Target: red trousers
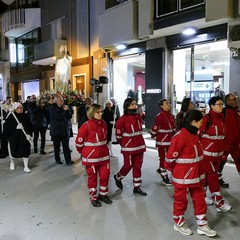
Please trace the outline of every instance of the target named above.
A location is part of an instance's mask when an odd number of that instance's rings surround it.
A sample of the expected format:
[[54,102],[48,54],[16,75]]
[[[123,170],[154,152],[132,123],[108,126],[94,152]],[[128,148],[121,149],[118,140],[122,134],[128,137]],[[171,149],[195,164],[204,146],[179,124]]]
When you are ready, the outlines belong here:
[[140,187],[142,181],[141,176],[141,170],[143,159],[143,153],[138,153],[140,154],[135,154],[129,155],[123,154],[124,160],[124,164],[120,170],[117,174],[117,179],[121,180],[122,179],[128,174],[131,169],[132,169],[133,181],[134,187]]
[[222,194],[221,196],[219,181],[218,170],[220,165],[220,161],[215,161],[213,162],[209,162],[205,165],[207,165],[205,172],[206,188],[208,185],[210,191],[212,195],[212,197],[217,208],[224,204],[224,200]]
[[226,161],[227,161],[227,158],[229,154],[231,155],[235,163],[238,173],[240,174],[240,146],[238,145],[226,145],[228,144],[224,145],[224,151],[223,160]]
[[198,226],[199,225],[206,225],[207,223],[206,212],[207,214],[207,206],[205,202],[205,192],[203,186],[198,187],[184,188],[180,188],[174,187],[174,193],[173,214],[174,220],[176,224],[180,225],[185,221],[184,216],[184,214],[187,208],[188,202],[188,191],[193,201],[194,212],[195,217],[196,216]]
[[164,166],[165,156],[168,150],[168,148],[158,148],[159,163],[159,168],[162,170],[166,168]]
[[98,175],[99,177],[99,181],[100,185],[99,194],[102,195],[107,195],[108,193],[108,183],[109,179],[110,171],[109,163],[106,163],[104,162],[100,165],[98,165],[86,166],[86,170],[88,175],[88,184],[90,199],[92,201],[96,200],[98,196],[97,195],[97,191]]

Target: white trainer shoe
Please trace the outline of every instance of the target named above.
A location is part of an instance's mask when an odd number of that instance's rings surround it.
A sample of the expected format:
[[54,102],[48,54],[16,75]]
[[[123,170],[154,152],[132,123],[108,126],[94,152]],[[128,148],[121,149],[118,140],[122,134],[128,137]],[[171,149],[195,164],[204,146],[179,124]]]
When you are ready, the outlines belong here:
[[27,167],[25,167],[24,170],[24,172],[29,173],[32,171]]
[[214,202],[211,198],[207,197],[205,197],[205,201],[207,205],[213,205],[214,203]]
[[205,226],[198,226],[197,230],[197,234],[201,235],[205,235],[209,237],[213,237],[217,235],[217,232],[211,229],[208,225],[203,225]]
[[175,230],[180,232],[181,234],[186,235],[188,236],[192,234],[192,232],[189,228],[184,222],[181,226],[180,226],[176,224],[174,224],[174,228]]
[[15,170],[15,166],[14,162],[10,162],[10,170]]
[[232,209],[232,206],[229,205],[225,203],[219,207],[216,207],[217,212],[222,212],[223,213],[227,212]]

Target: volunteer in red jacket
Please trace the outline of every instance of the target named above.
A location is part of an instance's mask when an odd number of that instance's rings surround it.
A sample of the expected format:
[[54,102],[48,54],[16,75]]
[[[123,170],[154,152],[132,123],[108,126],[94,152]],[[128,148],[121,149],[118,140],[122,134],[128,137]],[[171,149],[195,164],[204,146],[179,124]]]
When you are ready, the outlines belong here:
[[169,149],[166,156],[165,166],[168,171],[169,178],[172,178],[172,183],[174,187],[174,202],[173,207],[174,229],[185,235],[190,235],[193,233],[185,223],[184,214],[187,208],[188,202],[188,192],[193,200],[194,213],[198,227],[196,232],[201,235],[206,235],[213,238],[217,233],[208,226],[206,214],[207,212],[207,206],[205,202],[205,192],[203,186],[204,174],[202,166],[203,153],[202,146],[199,140],[197,133],[202,123],[202,119],[203,117],[201,112],[197,110],[190,110],[186,115],[184,127],[179,131],[178,131],[172,139]]
[[232,207],[227,204],[222,196],[220,191],[220,187],[218,179],[218,172],[219,166],[223,158],[224,149],[223,151],[225,132],[223,118],[223,101],[219,96],[214,96],[209,100],[209,104],[210,110],[208,114],[204,116],[203,121],[202,127],[200,129],[201,142],[203,147],[203,157],[204,169],[206,176],[206,186],[208,186],[211,193],[212,199],[206,198],[207,204],[215,204],[216,208],[218,212],[225,212],[230,211]]
[[124,164],[122,167],[114,176],[115,181],[118,188],[122,189],[123,187],[121,180],[126,176],[132,168],[133,179],[133,183],[134,187],[133,192],[139,194],[143,196],[147,196],[147,193],[143,192],[140,187],[142,182],[141,175],[141,169],[143,160],[143,156],[146,149],[145,142],[142,135],[142,120],[141,116],[137,112],[137,107],[135,99],[131,98],[127,98],[124,102],[123,109],[124,107],[124,114],[119,119],[116,124],[116,137],[121,146],[121,152],[124,158]]
[[[112,202],[107,195],[108,193],[108,184],[110,172],[110,167],[109,163],[110,161],[109,150],[107,144],[107,126],[104,120],[102,120],[102,109],[100,105],[96,104],[92,104],[89,109],[87,113],[88,120],[79,128],[76,140],[76,146],[77,150],[82,156],[82,164],[85,165],[88,176],[88,185],[90,198],[91,202],[94,207],[101,207],[101,203],[98,201],[101,201],[107,204],[111,204]],[[97,191],[98,177],[99,177],[100,188],[99,191],[99,195],[97,195]]]
[[222,172],[228,156],[230,154],[232,157],[235,163],[235,165],[239,174],[240,174],[240,117],[238,109],[237,97],[234,93],[230,93],[225,96],[225,102],[226,104],[224,109],[223,110],[224,116],[225,132],[225,136],[223,149],[224,149],[223,159],[220,164],[218,171],[219,180],[220,186],[227,188],[229,187],[229,184],[224,181],[222,177]]
[[156,137],[156,148],[158,149],[159,161],[159,168],[156,170],[161,176],[165,185],[171,185],[170,179],[169,181],[164,165],[165,157],[165,156],[168,149],[171,143],[171,140],[175,132],[175,119],[173,115],[171,114],[170,109],[171,111],[171,106],[168,100],[166,99],[161,99],[159,102],[159,106],[161,110],[161,112],[156,116],[154,124],[151,130],[151,134],[152,138]]

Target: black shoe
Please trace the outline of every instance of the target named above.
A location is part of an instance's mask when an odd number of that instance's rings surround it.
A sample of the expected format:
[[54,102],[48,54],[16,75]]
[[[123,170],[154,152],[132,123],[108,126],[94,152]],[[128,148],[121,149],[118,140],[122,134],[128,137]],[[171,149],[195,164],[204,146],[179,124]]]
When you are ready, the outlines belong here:
[[34,153],[38,153],[38,152],[37,148],[34,148]]
[[147,196],[147,193],[142,191],[140,188],[135,187],[133,190],[133,193],[136,193],[143,196]]
[[102,206],[98,199],[96,200],[91,201],[91,204],[95,207],[101,207]]
[[225,182],[221,177],[219,180],[219,185],[224,188],[229,188],[229,184]]
[[72,165],[72,162],[67,162],[66,165]]
[[64,163],[60,161],[60,160],[55,162],[57,163],[55,164],[59,164],[62,165]]
[[165,176],[163,179],[163,184],[167,186],[171,186],[172,184],[168,177],[169,176]]
[[41,149],[40,154],[45,155],[46,155],[46,153],[43,149],[42,151]]
[[156,171],[158,174],[162,176],[161,173],[162,173],[160,169],[158,168]]
[[98,200],[104,202],[106,204],[112,204],[113,203],[112,200],[110,200],[108,196],[100,195],[99,194]]
[[123,186],[121,180],[118,180],[116,175],[115,173],[114,178],[115,182],[118,188],[123,189]]

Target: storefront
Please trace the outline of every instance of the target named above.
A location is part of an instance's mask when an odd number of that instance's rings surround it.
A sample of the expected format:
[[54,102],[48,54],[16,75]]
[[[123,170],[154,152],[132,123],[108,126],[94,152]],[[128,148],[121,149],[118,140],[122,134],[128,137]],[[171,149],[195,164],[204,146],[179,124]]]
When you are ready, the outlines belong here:
[[196,107],[204,112],[208,111],[208,100],[215,95],[219,95],[218,90],[223,90],[220,92],[229,93],[230,51],[227,45],[227,25],[225,24],[200,30],[197,35],[187,38],[179,34],[177,39],[175,35],[168,38],[168,47],[172,56],[172,83],[174,87],[173,95],[173,112],[176,113],[181,109],[181,102],[184,97],[191,97]]
[[[227,40],[222,40],[224,41],[219,41],[210,43],[194,45],[193,47],[176,50],[173,51],[173,84],[175,85],[176,93],[176,101],[177,99],[176,109],[179,110],[181,106],[181,102],[184,97],[190,96],[193,100],[196,107],[204,110],[206,109],[208,100],[213,96],[217,94],[218,87],[227,94],[229,91],[229,69],[230,55],[229,50],[227,46]],[[192,67],[193,75],[193,79],[191,79],[191,61],[193,61]]]
[[139,106],[141,106],[141,111],[144,111],[144,96],[146,88],[145,77],[145,53],[140,53],[142,54],[137,54],[133,56],[129,55],[129,56],[120,57],[113,59],[113,96],[117,101],[121,114],[123,113],[123,102],[127,97],[131,97],[135,98]]

